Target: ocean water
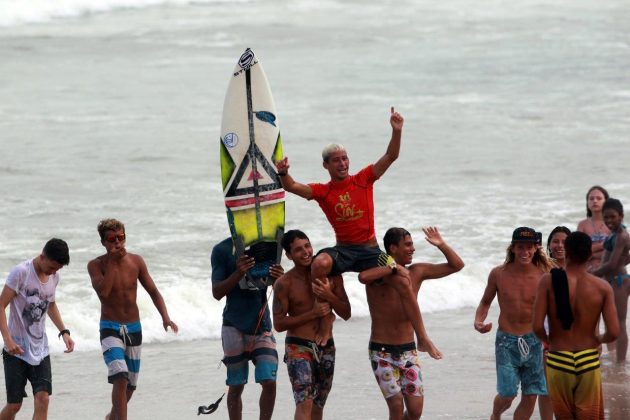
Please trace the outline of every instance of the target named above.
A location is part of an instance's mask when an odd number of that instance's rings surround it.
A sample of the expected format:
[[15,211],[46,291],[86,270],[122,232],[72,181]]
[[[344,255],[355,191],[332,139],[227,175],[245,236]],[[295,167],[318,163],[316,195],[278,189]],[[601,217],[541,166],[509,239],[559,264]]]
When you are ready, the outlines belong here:
[[[223,303],[211,298],[209,251],[228,234],[218,167],[219,131],[224,94],[233,65],[247,46],[253,49],[263,64],[274,92],[285,149],[295,178],[303,182],[327,180],[319,158],[323,146],[332,141],[346,144],[354,171],[383,155],[390,135],[389,106],[395,106],[405,117],[401,157],[375,186],[377,235],[381,238],[388,226],[404,226],[415,234],[416,261],[441,262],[441,254],[424,241],[420,227],[434,224],[467,264],[463,271],[446,279],[424,284],[419,300],[424,312],[470,309],[470,322],[491,268],[501,263],[513,229],[524,224],[547,233],[559,223],[572,228],[585,216],[585,192],[591,185],[600,183],[624,203],[630,200],[629,158],[630,134],[630,4],[621,0],[558,2],[511,2],[492,0],[479,4],[462,1],[347,1],[335,0],[235,1],[79,0],[25,2],[0,0],[0,276],[5,277],[12,266],[36,255],[50,236],[65,238],[71,246],[71,265],[63,269],[57,304],[81,351],[98,348],[99,304],[86,272],[86,262],[103,252],[95,227],[101,218],[116,217],[126,224],[129,251],[142,254],[180,330],[179,337],[162,332],[160,318],[145,292],[138,292],[146,342],[219,338]],[[334,234],[316,204],[288,195],[286,227],[304,229],[317,249],[334,243]],[[368,317],[364,291],[352,273],[345,277],[355,317]]]

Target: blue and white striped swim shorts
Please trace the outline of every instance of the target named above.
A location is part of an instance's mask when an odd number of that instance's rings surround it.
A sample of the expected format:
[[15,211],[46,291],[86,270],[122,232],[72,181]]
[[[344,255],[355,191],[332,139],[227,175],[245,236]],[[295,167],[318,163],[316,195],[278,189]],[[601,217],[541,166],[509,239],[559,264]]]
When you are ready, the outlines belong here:
[[134,390],[136,388],[140,366],[140,361],[142,338],[141,322],[136,322],[127,324],[123,324],[112,321],[100,320],[100,337],[103,356],[108,369],[108,382],[111,383],[120,378],[124,378],[128,380],[128,388]]

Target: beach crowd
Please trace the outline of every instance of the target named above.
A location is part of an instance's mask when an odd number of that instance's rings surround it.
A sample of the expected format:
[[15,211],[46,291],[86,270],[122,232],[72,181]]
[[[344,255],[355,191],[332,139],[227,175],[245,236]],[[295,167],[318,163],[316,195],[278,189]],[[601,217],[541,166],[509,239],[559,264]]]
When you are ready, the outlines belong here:
[[[343,273],[355,271],[365,288],[371,319],[371,337],[366,337],[370,367],[387,405],[390,419],[420,419],[423,410],[424,392],[419,352],[426,352],[435,360],[443,355],[427,334],[417,299],[424,280],[444,278],[463,269],[464,262],[435,226],[421,229],[425,240],[443,254],[442,263],[412,262],[415,248],[412,232],[400,226],[387,229],[380,248],[374,226],[373,184],[382,178],[399,156],[404,119],[392,106],[390,117],[392,133],[383,156],[352,175],[347,149],[338,143],[325,146],[321,162],[331,179],[325,183],[300,183],[291,176],[288,156],[274,162],[276,179],[286,191],[318,204],[335,232],[335,245],[315,252],[305,231],[296,228],[285,231],[280,244],[292,267],[286,272],[280,264],[272,265],[264,278],[252,283],[250,271],[257,263],[254,257],[238,251],[233,235],[216,244],[211,253],[212,296],[217,300],[225,299],[221,334],[226,372],[228,418],[242,419],[242,393],[249,377],[249,362],[253,362],[255,381],[260,384],[259,419],[272,419],[276,395],[276,382],[279,358],[273,330],[286,332],[284,359],[295,402],[294,419],[322,419],[327,398],[332,389],[335,367],[334,323],[351,318],[352,309],[344,287]],[[628,345],[626,322],[630,280],[625,268],[630,260],[630,238],[623,224],[623,205],[600,186],[594,186],[586,193],[586,216],[574,231],[559,225],[548,235],[545,249],[542,234],[531,227],[515,226],[507,244],[505,261],[490,271],[487,284],[474,315],[473,328],[484,335],[492,330],[492,322],[485,323],[492,303],[496,297],[500,308],[495,342],[497,393],[489,409],[490,419],[499,419],[522,391],[513,418],[529,419],[538,403],[541,419],[604,419],[600,358],[603,354],[621,364],[625,363]],[[3,355],[7,402],[0,412],[0,420],[14,419],[22,406],[27,381],[32,385],[35,420],[46,419],[53,385],[45,324],[49,316],[68,352],[72,352],[75,344],[55,302],[60,270],[70,262],[68,243],[55,237],[45,244],[40,254],[13,267],[0,294],[0,330],[4,342]],[[106,418],[110,420],[127,420],[127,407],[138,382],[142,343],[142,329],[136,298],[138,283],[148,292],[167,330],[178,331],[142,256],[127,252],[125,226],[118,220],[110,218],[99,221],[97,229],[105,253],[88,262],[87,271],[101,304],[100,339],[109,382],[112,386],[112,407]],[[210,413],[218,409],[219,403],[199,412]],[[273,287],[273,301],[269,304],[269,289]]]

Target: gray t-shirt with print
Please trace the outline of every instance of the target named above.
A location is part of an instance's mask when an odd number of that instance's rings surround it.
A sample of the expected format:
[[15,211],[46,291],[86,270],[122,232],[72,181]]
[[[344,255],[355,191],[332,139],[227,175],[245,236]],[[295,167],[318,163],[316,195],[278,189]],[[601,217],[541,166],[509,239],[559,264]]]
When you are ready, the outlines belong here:
[[35,271],[32,259],[16,265],[10,272],[5,285],[17,293],[10,303],[10,313],[8,325],[10,333],[13,339],[25,352],[21,355],[15,356],[32,365],[38,365],[49,353],[48,343],[45,326],[49,304],[55,301],[55,292],[59,279],[58,273],[49,276],[46,282],[41,282]]

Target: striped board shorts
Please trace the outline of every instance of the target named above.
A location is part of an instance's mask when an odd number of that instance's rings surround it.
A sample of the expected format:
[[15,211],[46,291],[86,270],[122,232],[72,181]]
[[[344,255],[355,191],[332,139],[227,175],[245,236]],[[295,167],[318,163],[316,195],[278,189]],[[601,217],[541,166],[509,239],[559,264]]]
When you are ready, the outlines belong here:
[[113,384],[116,379],[123,378],[127,379],[128,383],[127,388],[135,391],[140,367],[140,361],[142,338],[141,322],[123,324],[112,321],[100,320],[100,337],[103,356],[108,369],[108,382]]
[[554,413],[557,419],[577,419],[604,420],[604,405],[599,355],[598,349],[594,348],[575,352],[571,351],[549,351],[547,357],[547,373],[549,389],[549,396],[551,400]]
[[255,335],[246,334],[231,326],[222,325],[222,341],[224,353],[223,363],[227,366],[227,376],[226,385],[231,386],[242,385],[248,383],[249,369],[249,361],[251,360],[255,366],[255,380],[258,384],[264,381],[275,381],[277,375],[278,357],[275,338],[271,332],[265,332]]

